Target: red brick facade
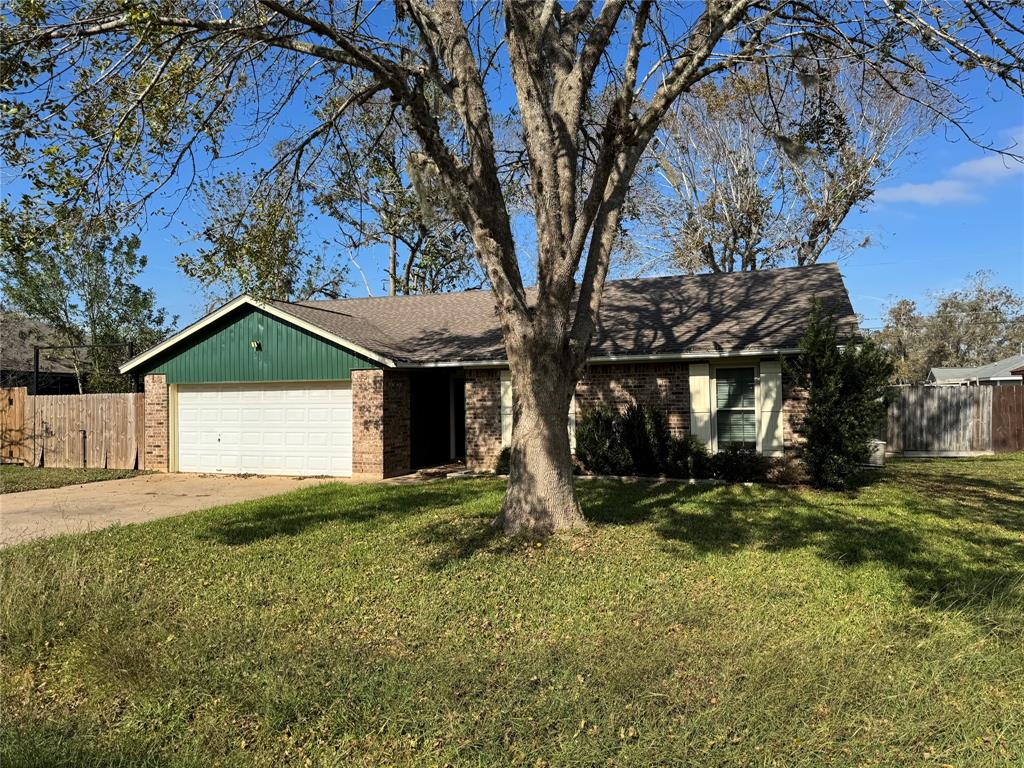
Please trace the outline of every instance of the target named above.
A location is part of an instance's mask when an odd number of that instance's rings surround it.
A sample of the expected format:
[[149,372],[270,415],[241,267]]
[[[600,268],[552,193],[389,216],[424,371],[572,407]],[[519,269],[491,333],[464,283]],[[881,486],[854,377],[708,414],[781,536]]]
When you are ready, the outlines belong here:
[[410,387],[408,374],[398,371],[376,369],[352,371],[353,433],[353,476],[368,479],[379,479],[405,474],[410,471]]
[[576,389],[577,419],[589,410],[601,407],[612,407],[621,409],[634,402],[657,408],[666,414],[671,432],[675,436],[681,437],[689,431],[689,371],[687,363],[659,363],[655,364],[613,364],[588,366]]
[[805,437],[800,431],[807,406],[808,393],[805,388],[799,387],[788,377],[784,377],[783,394],[783,442],[785,454],[799,454],[800,450],[806,441]]
[[165,374],[151,374],[144,377],[145,404],[144,409],[144,434],[143,459],[140,463],[141,468],[163,472],[169,471],[170,440],[169,435],[168,400],[168,390]]
[[491,369],[468,369],[466,373],[465,389],[466,447],[466,461],[468,467],[477,471],[487,471],[493,469],[501,450],[501,387],[499,370]]
[[[352,372],[353,477],[378,480],[411,472],[410,377],[403,371],[373,369]],[[635,401],[658,408],[667,415],[672,434],[680,437],[690,430],[689,365],[682,363],[669,363],[589,365],[576,389],[577,419],[594,407],[622,407]],[[501,381],[498,369],[470,369],[465,372],[465,426],[467,466],[480,472],[493,469],[501,449]],[[145,376],[145,443],[142,464],[148,469],[162,471],[169,470],[170,442],[166,377],[158,373]],[[784,388],[783,425],[785,451],[789,454],[797,453],[804,440],[798,431],[806,406],[806,392],[786,380]],[[448,439],[447,435],[437,435],[437,439]]]

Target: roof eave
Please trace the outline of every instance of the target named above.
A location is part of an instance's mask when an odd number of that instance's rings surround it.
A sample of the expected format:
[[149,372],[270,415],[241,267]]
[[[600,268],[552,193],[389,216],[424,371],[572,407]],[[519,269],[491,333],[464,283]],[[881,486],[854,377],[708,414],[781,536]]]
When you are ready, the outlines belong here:
[[[665,362],[682,360],[717,359],[733,357],[745,357],[798,354],[800,350],[796,346],[782,348],[751,348],[640,355],[608,355],[592,356],[587,359],[588,364],[614,363],[627,362],[631,363],[654,362]],[[403,369],[464,368],[491,368],[504,367],[508,365],[507,357],[484,359],[462,359],[426,362],[400,362],[396,367]]]

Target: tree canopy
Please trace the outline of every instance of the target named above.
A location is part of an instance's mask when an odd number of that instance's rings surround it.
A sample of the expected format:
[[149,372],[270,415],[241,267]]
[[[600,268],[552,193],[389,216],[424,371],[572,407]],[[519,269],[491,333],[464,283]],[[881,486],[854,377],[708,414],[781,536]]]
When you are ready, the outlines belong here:
[[[1023,9],[986,0],[865,3],[854,0],[712,0],[704,4],[582,0],[569,8],[558,2],[479,2],[396,0],[392,3],[238,0],[213,5],[192,0],[104,2],[59,0],[16,0],[4,16],[0,65],[5,91],[3,153],[31,182],[45,166],[64,174],[60,193],[100,205],[136,208],[176,185],[185,189],[208,164],[280,137],[268,174],[286,170],[296,191],[329,150],[346,141],[345,116],[371,105],[388,104],[415,140],[408,161],[410,179],[444,195],[445,207],[465,229],[495,298],[513,381],[514,415],[509,485],[500,520],[507,531],[545,532],[583,524],[573,488],[567,429],[567,408],[597,326],[604,284],[622,230],[629,191],[642,158],[679,98],[704,83],[727,80],[749,63],[772,61],[801,72],[806,61],[841,61],[873,71],[899,92],[932,91],[946,118],[956,122],[969,108],[958,87],[972,72],[1021,95]],[[799,153],[804,139],[799,133],[778,137]]]
[[895,365],[894,382],[901,384],[912,384],[924,381],[931,367],[969,367],[988,364],[1018,354],[1024,347],[1024,295],[1009,286],[994,285],[992,273],[981,271],[969,277],[962,288],[933,295],[934,307],[931,312],[922,312],[914,301],[902,298],[888,308],[883,328],[875,334],[875,340],[891,354]]
[[153,291],[139,287],[138,280],[147,258],[139,252],[139,237],[121,233],[116,222],[88,217],[82,210],[26,197],[15,207],[0,202],[0,287],[9,306],[46,324],[51,334],[46,343],[72,347],[60,356],[75,369],[80,391],[100,392],[122,390],[129,385],[118,373],[116,367],[128,357],[129,344],[139,351],[161,340],[175,324],[158,305]]

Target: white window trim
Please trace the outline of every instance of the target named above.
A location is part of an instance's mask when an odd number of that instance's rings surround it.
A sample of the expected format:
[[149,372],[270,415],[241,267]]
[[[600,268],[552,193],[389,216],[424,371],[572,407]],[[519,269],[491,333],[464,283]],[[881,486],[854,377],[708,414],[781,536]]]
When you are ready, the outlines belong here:
[[761,448],[758,438],[760,434],[762,416],[760,411],[761,395],[760,370],[760,362],[755,360],[736,359],[725,362],[710,364],[709,377],[709,389],[711,413],[711,442],[708,449],[713,453],[719,453],[718,435],[717,374],[718,369],[752,368],[754,372],[754,389],[755,444],[754,450],[760,454]]

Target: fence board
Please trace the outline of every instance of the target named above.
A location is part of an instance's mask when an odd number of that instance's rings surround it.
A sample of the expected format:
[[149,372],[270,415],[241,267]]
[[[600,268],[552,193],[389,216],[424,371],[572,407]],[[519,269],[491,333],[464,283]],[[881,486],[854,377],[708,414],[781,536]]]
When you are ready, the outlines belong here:
[[992,388],[992,440],[993,450],[998,452],[1024,451],[1024,385],[1002,385]]
[[22,387],[0,388],[0,449],[0,463],[31,463],[32,456],[31,445],[25,440],[28,433],[26,426],[27,389]]
[[21,433],[5,428],[4,456],[8,454],[6,434],[11,433],[12,453],[17,434],[21,461],[35,466],[113,468],[141,468],[144,421],[144,394],[114,393],[110,394],[32,396],[24,398],[25,405],[21,412]]
[[946,456],[988,453],[992,452],[992,387],[901,387],[894,390],[888,413],[887,451],[894,454]]

